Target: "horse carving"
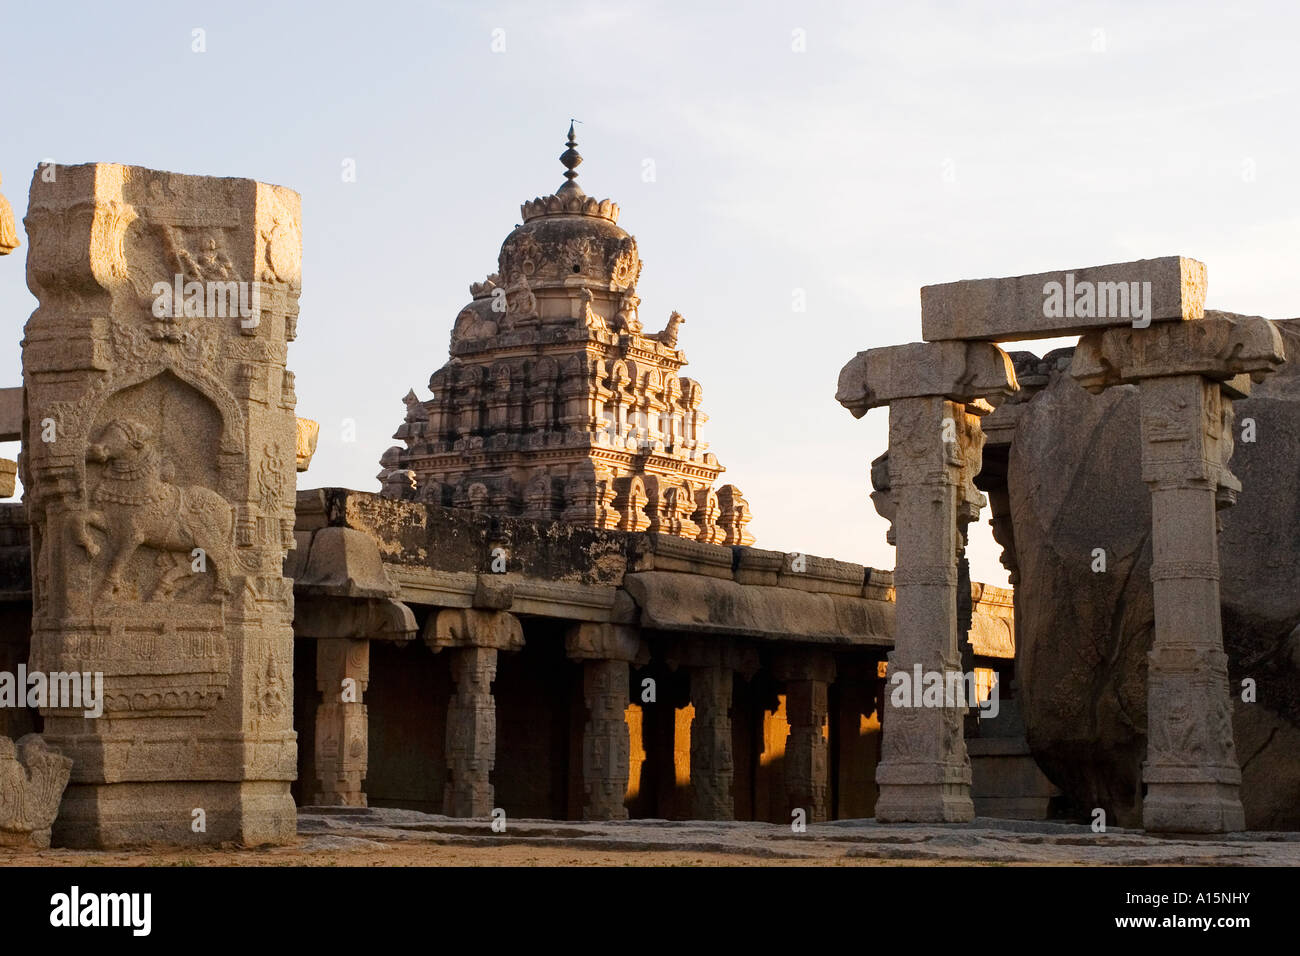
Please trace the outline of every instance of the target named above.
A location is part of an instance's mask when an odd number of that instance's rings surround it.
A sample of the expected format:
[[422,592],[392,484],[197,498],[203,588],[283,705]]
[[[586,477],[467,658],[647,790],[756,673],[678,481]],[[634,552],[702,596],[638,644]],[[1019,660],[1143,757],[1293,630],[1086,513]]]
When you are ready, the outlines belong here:
[[217,492],[198,486],[179,486],[170,482],[170,467],[161,462],[154,435],[146,425],[126,419],[116,419],[108,423],[88,450],[87,459],[105,464],[102,477],[89,496],[89,508],[80,527],[79,542],[92,558],[100,552],[100,546],[89,533],[90,527],[106,533],[111,552],[104,584],[105,593],[116,595],[127,591],[122,577],[138,548],[147,547],[161,552],[160,564],[166,565],[168,555],[172,556],[171,568],[165,568],[151,597],[167,599],[178,589],[181,580],[192,571],[193,550],[202,549],[204,560],[215,564],[217,592],[228,593],[233,544],[234,510]]

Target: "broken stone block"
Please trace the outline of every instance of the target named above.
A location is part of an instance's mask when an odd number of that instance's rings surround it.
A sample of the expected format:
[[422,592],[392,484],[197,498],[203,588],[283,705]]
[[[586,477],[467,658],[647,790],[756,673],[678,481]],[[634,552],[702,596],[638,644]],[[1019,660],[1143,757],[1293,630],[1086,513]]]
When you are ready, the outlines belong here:
[[12,207],[2,194],[0,196],[0,255],[6,255],[11,253],[21,244],[17,235]]
[[57,815],[64,790],[69,780],[73,761],[47,745],[39,734],[27,734],[15,742],[7,737],[0,737],[0,846],[33,846],[37,848],[49,848],[51,837],[51,826]]
[[17,462],[6,459],[0,459],[0,498],[9,498],[15,494],[16,488]]
[[300,417],[296,419],[296,469],[298,473],[306,472],[309,468],[316,449],[319,436],[320,426],[318,422]]
[[926,341],[963,340],[1013,341],[1081,334],[1089,330],[1129,324],[1142,328],[1154,321],[1199,319],[1203,316],[1206,291],[1206,270],[1203,263],[1186,257],[1175,256],[1005,278],[966,280],[922,287],[922,336]]

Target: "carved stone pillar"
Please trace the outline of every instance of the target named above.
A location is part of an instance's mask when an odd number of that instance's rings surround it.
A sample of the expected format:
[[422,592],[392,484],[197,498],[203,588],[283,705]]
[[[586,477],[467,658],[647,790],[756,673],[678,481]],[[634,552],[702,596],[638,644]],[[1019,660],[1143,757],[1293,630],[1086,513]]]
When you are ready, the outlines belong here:
[[285,571],[294,578],[296,601],[294,623],[295,639],[317,641],[316,685],[321,695],[316,711],[314,745],[314,770],[320,787],[303,780],[303,799],[319,805],[367,807],[366,795],[362,787],[368,771],[368,720],[363,698],[368,682],[370,641],[377,640],[408,641],[416,637],[417,625],[410,608],[396,599],[401,590],[386,572],[374,539],[364,532],[339,526],[299,532],[299,547]]
[[732,670],[718,665],[694,666],[689,669],[690,691],[694,712],[691,728],[691,781],[694,801],[693,816],[701,820],[734,820],[734,760],[732,749],[731,703],[732,699]]
[[370,640],[323,639],[317,641],[317,687],[322,696],[316,712],[315,765],[320,787],[314,797],[315,804],[325,806],[368,806],[362,784],[368,770],[368,716],[362,698],[368,684]]
[[[917,666],[926,674],[946,675],[961,670],[957,640],[958,518],[968,519],[982,498],[972,485],[979,468],[979,416],[991,408],[983,399],[1001,400],[1017,388],[1009,357],[992,344],[945,341],[875,349],[860,353],[841,372],[837,399],[858,417],[874,406],[889,405],[888,497],[883,514],[891,518],[896,549],[896,629],[894,649],[889,656],[889,675],[911,675]],[[875,818],[883,822],[957,822],[973,819],[974,811],[970,795],[970,766],[964,743],[960,701],[928,706],[910,695],[897,707],[887,688],[888,703],[882,716],[882,760],[876,773],[880,789]]]
[[470,646],[451,651],[451,668],[455,691],[448,705],[446,744],[448,776],[444,798],[444,813],[450,816],[467,817],[489,816],[493,810],[494,790],[490,777],[495,764],[496,734],[496,711],[491,686],[496,674],[497,652],[495,648]]
[[830,820],[831,808],[828,768],[828,744],[824,732],[828,716],[828,689],[835,676],[834,660],[828,652],[809,649],[782,652],[774,661],[773,675],[785,684],[787,721],[789,725],[785,754],[785,790],[789,810],[800,808],[806,811],[807,822]]
[[688,673],[691,703],[694,710],[690,733],[690,776],[693,805],[692,818],[702,820],[734,820],[734,786],[735,772],[732,730],[732,689],[734,674],[738,672],[747,680],[759,669],[757,652],[728,640],[712,639],[680,639],[670,647],[667,658],[670,667],[686,666]]
[[22,476],[28,499],[34,571],[32,670],[103,673],[103,718],[88,720],[78,708],[45,710],[45,737],[74,760],[72,780],[53,832],[59,846],[100,847],[135,843],[285,843],[296,838],[296,811],[288,789],[298,767],[292,715],[292,582],[282,574],[286,552],[293,547],[296,435],[294,388],[286,367],[287,344],[295,338],[300,287],[300,197],[290,190],[243,179],[190,176],[112,164],[41,167],[33,177],[26,221],[29,235],[28,283],[40,303],[25,327],[23,362],[27,400]]
[[585,794],[583,818],[587,820],[620,820],[629,818],[624,804],[629,780],[630,743],[626,712],[629,701],[629,673],[631,665],[644,666],[649,656],[634,627],[604,623],[582,623],[571,627],[566,637],[566,651],[569,657],[584,662],[583,682],[584,698],[588,716],[583,731],[582,775]]
[[1119,328],[1085,335],[1076,351],[1072,375],[1091,392],[1119,383],[1138,383],[1140,394],[1143,478],[1152,492],[1152,568],[1155,626],[1147,673],[1148,756],[1144,768],[1143,824],[1150,831],[1218,833],[1245,828],[1239,793],[1241,777],[1231,723],[1232,705],[1221,629],[1216,509],[1233,503],[1240,484],[1227,468],[1232,452],[1232,399],[1247,396],[1251,378],[1258,382],[1285,359],[1278,331],[1264,319],[1208,317],[1198,321],[1163,323],[1144,329]]
[[508,612],[473,609],[449,609],[440,611],[431,621],[434,626],[424,637],[435,652],[451,648],[451,668],[455,691],[448,705],[446,744],[448,775],[444,798],[444,813],[450,816],[465,817],[489,816],[494,808],[494,789],[491,779],[496,750],[496,710],[491,685],[496,675],[498,650],[517,650],[523,647],[522,628],[517,618]]

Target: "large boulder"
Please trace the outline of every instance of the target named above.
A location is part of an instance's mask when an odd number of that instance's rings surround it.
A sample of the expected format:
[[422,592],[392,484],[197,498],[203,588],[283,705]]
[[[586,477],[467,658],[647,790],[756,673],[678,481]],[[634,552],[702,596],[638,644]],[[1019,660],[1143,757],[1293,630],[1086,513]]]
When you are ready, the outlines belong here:
[[[1146,751],[1146,658],[1153,632],[1149,490],[1142,481],[1137,387],[1125,385],[1091,396],[1060,370],[1022,412],[1011,448],[1007,478],[1019,574],[1017,593],[1017,670],[1029,745],[1044,770],[1078,812],[1104,807],[1112,824],[1141,826],[1141,767]],[[1221,513],[1222,618],[1234,707],[1235,743],[1243,774],[1242,797],[1249,829],[1300,829],[1300,319],[1277,321],[1291,361],[1236,406],[1235,449],[1230,467],[1244,487],[1235,506]],[[1242,701],[1243,680],[1254,680],[1255,702]]]

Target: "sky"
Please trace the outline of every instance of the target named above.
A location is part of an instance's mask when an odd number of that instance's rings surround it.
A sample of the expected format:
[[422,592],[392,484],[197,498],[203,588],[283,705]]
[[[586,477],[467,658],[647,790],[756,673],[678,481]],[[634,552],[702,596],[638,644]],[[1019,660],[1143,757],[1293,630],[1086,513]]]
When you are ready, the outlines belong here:
[[[757,545],[892,568],[895,557],[869,499],[868,463],[886,447],[886,411],[856,420],[833,400],[839,369],[859,350],[920,340],[919,287],[958,279],[1016,275],[1168,255],[1189,255],[1208,264],[1208,307],[1279,318],[1298,314],[1293,284],[1300,248],[1300,71],[1293,46],[1300,20],[1297,4],[1143,3],[531,2],[402,3],[168,2],[29,4],[0,1],[0,188],[21,220],[37,163],[119,162],[194,174],[251,177],[302,193],[304,259],[299,337],[289,350],[301,415],[321,421],[320,448],[299,487],[342,486],[377,492],[378,461],[402,419],[408,388],[428,399],[428,376],[446,361],[450,329],[472,283],[493,272],[501,241],[520,220],[519,203],[558,188],[568,120],[579,119],[580,184],[589,195],[615,199],[643,257],[640,317],[655,330],[674,308],[687,318],[679,342],[704,390],[705,438],[750,502]],[[0,263],[0,386],[21,384],[21,329],[35,305],[24,280],[25,245]],[[985,516],[969,547],[974,579],[1005,585]]]

